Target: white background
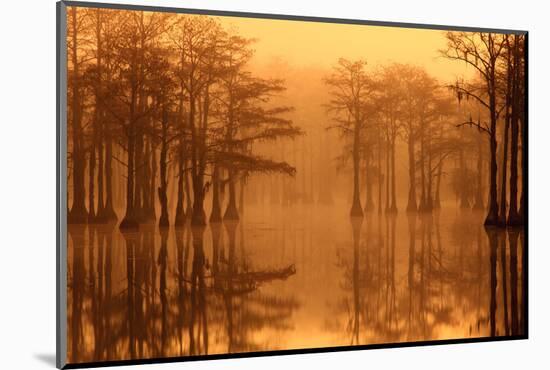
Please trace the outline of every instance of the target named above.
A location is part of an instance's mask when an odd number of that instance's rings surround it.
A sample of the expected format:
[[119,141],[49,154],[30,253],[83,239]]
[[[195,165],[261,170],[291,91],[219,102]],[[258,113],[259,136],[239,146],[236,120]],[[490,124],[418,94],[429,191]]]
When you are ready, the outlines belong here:
[[[55,0],[10,0],[3,1],[0,16],[0,313],[0,369],[27,369],[54,368],[55,359],[55,143]],[[529,131],[529,218],[529,283],[529,340],[518,341],[318,354],[142,366],[139,368],[186,369],[247,369],[316,368],[398,368],[447,369],[482,368],[489,369],[548,368],[550,299],[550,250],[548,229],[550,176],[547,162],[550,132],[547,116],[550,100],[549,87],[550,51],[549,13],[544,1],[483,1],[477,0],[437,1],[377,0],[372,2],[344,0],[326,2],[297,0],[245,1],[126,0],[138,4],[361,19],[519,29],[529,29],[529,100],[530,106]]]

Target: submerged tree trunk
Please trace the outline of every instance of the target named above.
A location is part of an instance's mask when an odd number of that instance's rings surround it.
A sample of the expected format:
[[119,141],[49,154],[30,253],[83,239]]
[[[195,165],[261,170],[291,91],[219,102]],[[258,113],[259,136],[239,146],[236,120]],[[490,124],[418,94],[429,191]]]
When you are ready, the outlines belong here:
[[368,149],[366,155],[365,161],[366,159],[365,178],[366,189],[365,212],[371,212],[374,208],[374,206],[372,196],[372,169],[370,165],[370,152]]
[[392,137],[391,146],[391,205],[389,211],[392,213],[397,213],[398,209],[397,210],[396,199],[396,184],[395,161],[395,137],[396,136]]
[[440,188],[441,190],[441,180],[443,172],[443,161],[441,157],[440,155],[440,157],[437,172],[437,176],[436,189],[435,198],[433,206],[434,209],[440,209],[441,207]]
[[228,204],[226,210],[224,214],[224,220],[239,220],[239,216],[237,208],[236,200],[235,177],[236,175],[234,170],[230,169],[228,171],[229,177],[228,181],[229,195],[229,199]]
[[101,99],[102,79],[102,59],[103,55],[102,38],[102,28],[101,9],[96,9],[96,28],[95,32],[96,40],[96,45],[97,73],[95,91],[95,129],[97,130],[96,147],[98,159],[97,192],[98,196],[96,216],[95,222],[105,222],[104,187],[104,129],[105,124],[103,111],[100,99]]
[[417,212],[416,189],[416,177],[415,156],[415,152],[414,145],[415,147],[414,139],[411,132],[410,134],[409,132],[408,145],[409,169],[409,188],[407,208],[406,207],[407,212]]
[[356,121],[354,127],[353,155],[353,201],[350,213],[351,216],[363,216],[363,212],[360,199],[359,181],[360,159],[359,153],[360,143],[360,123]]
[[[185,162],[183,146],[183,140],[180,144],[178,155],[178,174],[177,193],[178,191],[176,208],[175,223],[174,221],[175,226],[184,226],[185,222],[186,213],[184,209],[184,182],[186,179],[185,166]],[[189,196],[189,193],[186,191],[185,193]]]
[[497,111],[496,107],[495,66],[491,68],[489,79],[490,83],[489,99],[490,121],[490,182],[490,198],[488,215],[485,220],[485,225],[498,225],[498,210],[499,212],[497,194],[497,138],[496,140]]
[[433,186],[432,163],[432,158],[431,141],[430,136],[431,138],[431,132],[429,132],[428,139],[428,160],[427,164],[428,174],[427,182],[428,180],[426,195],[426,210],[430,213],[433,209]]
[[382,212],[382,197],[383,185],[382,162],[382,144],[380,128],[377,133],[378,145],[378,151],[377,149],[378,154],[377,158],[378,172],[378,214],[380,215]]
[[240,186],[239,205],[239,211],[242,218],[244,215],[245,192],[245,187],[247,180],[247,175],[242,175],[240,181]]
[[[192,136],[191,166],[192,174],[193,200],[193,207],[191,217],[191,224],[195,226],[202,226],[206,225],[206,215],[204,209],[204,202],[206,190],[204,182],[206,159],[206,130],[208,122],[209,103],[210,105],[208,85],[204,90],[202,100],[199,98],[190,97],[190,107],[189,120]],[[199,104],[198,121],[195,116],[196,108],[195,104]]]
[[104,124],[100,123],[99,130],[99,138],[97,142],[98,159],[97,192],[98,196],[96,218],[97,222],[104,222],[105,218],[104,188],[104,177],[105,169],[104,158],[103,131],[103,125]]
[[385,155],[385,212],[388,212],[390,207],[390,182],[391,178],[390,169],[390,160],[391,162],[390,153],[390,147],[389,132],[386,133],[386,138],[385,142],[386,146]]
[[518,155],[519,127],[518,122],[519,116],[520,92],[519,85],[521,76],[520,71],[521,65],[519,61],[519,37],[517,34],[514,39],[514,74],[513,78],[512,101],[511,128],[511,158],[510,181],[510,205],[507,223],[511,226],[521,225],[523,223],[519,213],[518,212],[517,197],[518,169]]
[[95,149],[96,151],[97,131],[96,125],[94,125],[91,143],[89,151],[89,162],[88,195],[88,222],[94,222],[96,217],[95,206],[95,176],[96,156]]
[[522,186],[519,207],[519,224],[525,224],[525,195],[524,197],[526,180],[525,179],[525,170],[527,167],[527,158],[525,144],[525,138],[524,138],[526,134],[525,123],[523,118],[520,119],[521,125],[520,135],[521,137],[521,149],[522,157],[521,161],[524,171],[522,174]]
[[217,223],[222,221],[221,213],[220,198],[219,194],[220,188],[220,172],[219,168],[216,164],[213,169],[212,184],[212,208],[210,216],[210,223]]
[[138,228],[139,224],[136,216],[135,207],[135,193],[134,195],[135,187],[135,144],[136,140],[135,119],[136,85],[134,82],[131,89],[130,118],[126,130],[127,144],[128,142],[127,153],[127,171],[126,194],[126,213],[119,226],[120,229],[129,229]]
[[71,24],[72,36],[72,45],[71,60],[73,67],[72,90],[72,100],[71,104],[72,114],[72,139],[73,149],[72,153],[73,175],[73,200],[72,207],[67,218],[67,222],[74,224],[86,223],[88,219],[88,212],[85,203],[85,154],[83,144],[83,135],[81,123],[80,79],[79,64],[77,53],[78,48],[77,25],[77,11],[75,6],[71,10],[72,20]]
[[425,159],[425,153],[424,122],[425,121],[421,120],[420,139],[420,158],[421,172],[420,170],[421,190],[420,203],[418,207],[418,211],[426,211],[426,182]]
[[158,189],[158,195],[161,208],[161,213],[159,221],[159,227],[165,227],[169,226],[168,204],[167,195],[167,162],[168,142],[167,144],[168,136],[168,120],[166,107],[163,104],[162,127],[161,145],[160,160],[160,186]]
[[186,196],[185,199],[186,206],[185,211],[185,215],[189,217],[192,213],[192,193],[191,182],[190,180],[192,176],[191,172],[190,174],[191,169],[188,165],[189,163],[187,160],[185,163],[183,178],[184,180],[184,187]]
[[114,210],[113,189],[113,183],[112,179],[113,175],[112,162],[113,155],[112,154],[112,140],[109,134],[106,139],[105,166],[105,186],[106,190],[105,215],[105,222],[116,222],[118,218]]
[[501,226],[506,226],[507,208],[507,182],[508,152],[509,132],[509,128],[510,122],[507,116],[504,122],[503,141],[502,171],[501,177],[500,202],[500,211],[498,224]]
[[145,178],[144,173],[144,142],[143,131],[141,122],[137,122],[135,127],[134,166],[134,213],[137,221],[141,223],[145,221],[144,216],[144,205],[143,201],[144,189],[143,182]]
[[150,220],[154,222],[156,219],[156,211],[155,207],[156,191],[155,193],[156,188],[157,166],[157,159],[156,161],[157,154],[156,150],[151,142],[152,149],[151,147],[151,161],[150,159],[151,167],[150,179],[149,190],[148,213]]
[[498,222],[498,212],[497,189],[497,157],[496,150],[497,152],[496,129],[496,120],[491,124],[493,129],[490,138],[490,176],[489,209],[488,214],[485,221],[485,225],[496,225]]

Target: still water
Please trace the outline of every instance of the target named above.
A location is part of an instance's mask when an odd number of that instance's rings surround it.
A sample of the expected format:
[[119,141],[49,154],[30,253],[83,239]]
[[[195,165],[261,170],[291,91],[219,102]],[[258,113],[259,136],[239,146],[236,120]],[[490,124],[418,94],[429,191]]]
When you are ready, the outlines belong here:
[[239,222],[210,225],[204,228],[172,228],[160,231],[155,225],[142,226],[139,233],[121,233],[117,226],[69,226],[68,273],[68,361],[72,363],[96,361],[257,351],[460,338],[521,335],[524,324],[523,231],[486,230],[482,225],[484,215],[448,208],[432,215],[409,216],[403,212],[395,216],[372,214],[358,220],[347,217],[346,212],[320,206],[302,207],[257,206],[248,208]]

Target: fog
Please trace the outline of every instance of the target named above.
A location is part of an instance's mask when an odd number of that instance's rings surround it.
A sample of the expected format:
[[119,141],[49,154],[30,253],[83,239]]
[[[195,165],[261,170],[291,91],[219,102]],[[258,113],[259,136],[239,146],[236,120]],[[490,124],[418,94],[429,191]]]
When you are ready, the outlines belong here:
[[78,362],[464,338],[521,335],[524,331],[523,291],[524,221],[525,53],[525,36],[228,17],[218,17],[69,7],[67,27],[68,221],[69,227],[68,360]]

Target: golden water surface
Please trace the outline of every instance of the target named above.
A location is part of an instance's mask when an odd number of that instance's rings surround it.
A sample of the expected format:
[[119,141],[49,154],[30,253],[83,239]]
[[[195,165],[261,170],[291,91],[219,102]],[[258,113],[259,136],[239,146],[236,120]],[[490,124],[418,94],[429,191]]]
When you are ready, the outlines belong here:
[[111,360],[309,348],[523,334],[523,231],[484,229],[483,215],[449,208],[431,215],[379,215],[375,212],[361,219],[351,219],[342,212],[320,206],[249,206],[240,222],[209,225],[204,228],[172,228],[163,231],[153,225],[142,226],[138,233],[121,233],[117,226],[69,226],[68,273],[68,359],[70,363]]

